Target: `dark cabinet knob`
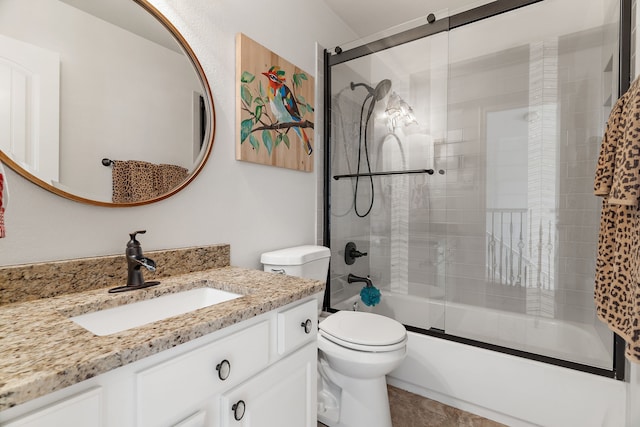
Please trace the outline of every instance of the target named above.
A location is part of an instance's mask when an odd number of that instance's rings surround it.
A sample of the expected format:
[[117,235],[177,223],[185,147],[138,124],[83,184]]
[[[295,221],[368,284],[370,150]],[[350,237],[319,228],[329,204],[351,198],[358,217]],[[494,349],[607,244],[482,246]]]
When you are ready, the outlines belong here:
[[234,418],[236,421],[240,421],[243,417],[245,413],[246,407],[246,403],[242,400],[240,400],[232,406],[232,410],[234,414]]
[[303,328],[305,333],[308,334],[311,332],[312,328],[312,323],[311,319],[307,319],[307,320],[301,323],[301,327]]
[[224,381],[225,380],[229,377],[231,368],[230,366],[230,362],[225,359],[217,365],[216,366],[216,370],[218,371],[218,375],[219,379]]

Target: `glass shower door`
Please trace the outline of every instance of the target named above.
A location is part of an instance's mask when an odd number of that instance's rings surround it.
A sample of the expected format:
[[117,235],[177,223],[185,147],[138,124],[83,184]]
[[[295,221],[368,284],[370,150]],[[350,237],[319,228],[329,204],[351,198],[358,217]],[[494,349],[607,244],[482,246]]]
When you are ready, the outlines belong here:
[[[331,266],[331,308],[371,311],[391,317],[407,325],[423,329],[444,329],[447,224],[446,219],[446,166],[437,161],[446,157],[448,60],[448,33],[443,31],[421,39],[332,66],[331,74],[330,211],[332,261]],[[380,304],[368,307],[359,296],[364,284],[360,282],[349,283],[349,274],[363,277],[368,275],[382,294]],[[351,241],[363,255],[350,264],[345,261],[345,249]]]
[[446,157],[436,160],[447,164],[446,215],[449,222],[447,270],[446,333],[519,350],[606,369],[612,369],[613,334],[596,319],[593,294],[600,200],[593,196],[593,176],[600,143],[612,99],[617,99],[618,1],[548,0],[449,31],[448,137]]

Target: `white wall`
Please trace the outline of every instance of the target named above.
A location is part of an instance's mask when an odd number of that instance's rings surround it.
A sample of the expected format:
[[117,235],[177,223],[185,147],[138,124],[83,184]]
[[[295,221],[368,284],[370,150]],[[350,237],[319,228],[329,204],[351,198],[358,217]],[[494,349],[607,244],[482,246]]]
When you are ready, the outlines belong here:
[[[305,2],[304,7],[294,0],[276,0],[269,2],[239,2],[235,0],[206,1],[150,0],[152,4],[170,19],[189,43],[202,63],[214,96],[216,115],[216,136],[211,158],[199,176],[184,190],[171,198],[148,206],[112,209],[79,204],[48,193],[9,170],[7,174],[11,194],[5,218],[7,237],[0,240],[0,265],[7,265],[123,253],[130,231],[146,228],[147,234],[140,239],[145,251],[159,249],[223,243],[231,243],[231,262],[235,265],[259,269],[259,253],[285,246],[316,242],[316,173],[306,173],[235,161],[235,34],[242,32],[310,73],[315,74],[316,42],[324,46],[335,46],[345,40],[354,39],[354,34],[321,2]],[[319,144],[323,140],[317,135],[315,140]]]

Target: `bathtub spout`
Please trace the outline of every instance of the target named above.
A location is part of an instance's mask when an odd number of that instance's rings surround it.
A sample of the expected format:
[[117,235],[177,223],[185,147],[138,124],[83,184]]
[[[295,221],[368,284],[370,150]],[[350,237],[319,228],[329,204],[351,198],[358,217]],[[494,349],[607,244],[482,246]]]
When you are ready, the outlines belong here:
[[361,282],[366,283],[366,287],[373,287],[373,286],[372,282],[368,276],[366,277],[367,278],[358,276],[351,274],[350,273],[347,277],[347,281],[348,283],[352,283]]
[[355,311],[359,311],[359,303],[360,302],[356,301],[353,303],[352,310]]

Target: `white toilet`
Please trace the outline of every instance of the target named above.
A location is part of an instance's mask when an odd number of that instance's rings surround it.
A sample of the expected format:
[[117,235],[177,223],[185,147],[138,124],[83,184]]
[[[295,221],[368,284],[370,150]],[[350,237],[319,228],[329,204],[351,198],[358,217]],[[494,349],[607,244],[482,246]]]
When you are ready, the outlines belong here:
[[[401,364],[406,356],[407,333],[403,325],[393,319],[372,313],[349,311],[339,311],[324,318],[319,324],[318,345],[319,349],[318,368],[318,420],[331,427],[391,427],[391,421],[385,376]],[[265,271],[273,272],[325,281],[328,273],[330,251],[327,247],[307,245],[279,250],[262,254],[261,259]],[[318,294],[319,311],[322,307],[322,295]]]

